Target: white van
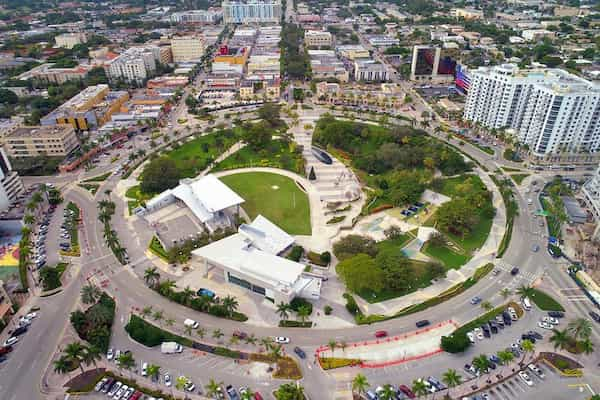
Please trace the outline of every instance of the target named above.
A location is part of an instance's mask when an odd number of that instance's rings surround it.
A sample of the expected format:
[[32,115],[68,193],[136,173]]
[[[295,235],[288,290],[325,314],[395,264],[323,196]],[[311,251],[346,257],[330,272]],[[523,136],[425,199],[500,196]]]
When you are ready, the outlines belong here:
[[523,308],[526,310],[530,310],[531,308],[531,303],[527,296],[526,298],[525,296],[522,301]]
[[197,329],[199,326],[198,322],[195,321],[191,319],[187,319],[184,321],[184,325],[187,326],[188,326],[194,329]]

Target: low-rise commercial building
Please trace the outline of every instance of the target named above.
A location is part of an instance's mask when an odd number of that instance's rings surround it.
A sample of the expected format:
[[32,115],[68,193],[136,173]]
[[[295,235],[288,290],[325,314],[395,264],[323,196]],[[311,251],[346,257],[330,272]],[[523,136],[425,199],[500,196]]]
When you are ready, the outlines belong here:
[[306,30],[304,38],[306,46],[312,47],[331,46],[332,44],[332,36],[330,32],[326,31],[310,30]]
[[110,121],[112,114],[119,110],[120,106],[129,99],[128,91],[110,91],[109,86],[104,84],[88,87],[78,94],[41,119],[40,123],[44,126],[60,124],[69,124],[77,130],[88,130],[93,127],[101,126],[106,122]]
[[532,42],[536,42],[544,38],[552,38],[555,36],[555,32],[543,29],[530,29],[528,30],[523,30],[521,36],[527,41]]
[[476,19],[482,19],[484,16],[483,12],[484,11],[471,8],[454,8],[450,10],[450,15],[453,17],[459,18],[463,18],[467,20]]
[[16,77],[20,80],[28,80],[30,79],[37,82],[44,83],[62,84],[69,81],[86,79],[89,69],[88,67],[78,66],[70,68],[54,68],[55,63],[44,63],[25,72]]
[[34,157],[41,156],[64,157],[69,154],[79,146],[79,141],[72,125],[60,124],[62,125],[44,126],[24,126],[17,129],[4,138],[4,145],[8,155],[14,158]]
[[186,76],[163,76],[148,80],[147,85],[147,89],[168,88],[177,88],[185,86],[189,83],[189,78]]
[[340,57],[353,61],[357,59],[362,59],[370,57],[370,52],[366,48],[361,45],[341,45],[336,47],[336,53],[340,55]]
[[342,62],[337,58],[334,51],[330,50],[309,50],[308,52],[310,57],[312,74],[314,79],[336,79],[341,82],[348,82],[349,78],[349,73]]
[[372,46],[377,47],[385,47],[396,46],[400,43],[398,38],[386,35],[372,35],[367,37],[367,39]]
[[382,64],[373,60],[356,60],[354,64],[354,77],[356,81],[377,82],[381,82],[389,80],[387,68]]
[[85,43],[87,41],[87,37],[85,33],[81,32],[77,32],[75,33],[66,33],[55,36],[55,42],[57,47],[61,47],[71,49],[76,45]]
[[187,10],[173,13],[170,17],[171,22],[179,24],[185,24],[208,23],[213,24],[219,22],[223,17],[223,13],[221,9],[211,8],[207,10]]

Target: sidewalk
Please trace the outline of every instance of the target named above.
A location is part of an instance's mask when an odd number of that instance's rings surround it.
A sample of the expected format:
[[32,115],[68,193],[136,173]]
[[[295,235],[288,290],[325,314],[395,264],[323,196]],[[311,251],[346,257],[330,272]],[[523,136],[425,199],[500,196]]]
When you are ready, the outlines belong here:
[[465,265],[458,270],[452,269],[448,271],[447,277],[434,283],[428,287],[398,298],[374,304],[370,304],[358,296],[354,296],[364,314],[372,314],[389,315],[394,314],[407,307],[412,305],[421,303],[429,299],[437,296],[455,285],[464,281],[473,275],[477,268],[488,263],[496,263],[496,251],[506,231],[506,211],[501,194],[496,186],[488,175],[488,174],[476,167],[476,171],[486,186],[492,193],[492,203],[496,210],[492,225],[487,239],[484,244]]

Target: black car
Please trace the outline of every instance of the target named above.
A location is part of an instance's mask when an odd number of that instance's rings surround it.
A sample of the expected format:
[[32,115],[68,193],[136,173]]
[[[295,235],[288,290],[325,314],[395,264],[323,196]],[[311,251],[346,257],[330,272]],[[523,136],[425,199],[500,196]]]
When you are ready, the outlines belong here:
[[488,323],[491,333],[496,334],[498,333],[498,327],[493,321],[489,321],[489,323]]
[[589,314],[592,319],[596,322],[600,323],[600,315],[593,311],[590,311]]
[[428,320],[421,320],[416,322],[416,327],[421,328],[430,325],[430,321]]
[[527,334],[522,334],[521,339],[524,340],[528,340],[532,343],[534,343],[536,342],[536,338],[535,337],[531,335],[526,333]]
[[519,269],[518,267],[514,267],[511,271],[511,273],[510,271],[511,275],[515,276],[516,275],[519,273]]
[[549,311],[548,314],[548,316],[555,318],[562,318],[564,317],[564,313],[559,311]]
[[503,319],[505,324],[510,326],[512,324],[512,320],[510,315],[507,311],[503,311],[502,314]]
[[543,339],[543,335],[535,331],[528,331],[526,334],[531,337],[533,337],[538,340],[542,340]]
[[28,326],[21,326],[12,331],[11,335],[14,336],[18,336],[22,335],[27,332],[28,328]]
[[293,351],[302,359],[304,359],[306,358],[306,354],[303,350],[298,347],[294,347]]

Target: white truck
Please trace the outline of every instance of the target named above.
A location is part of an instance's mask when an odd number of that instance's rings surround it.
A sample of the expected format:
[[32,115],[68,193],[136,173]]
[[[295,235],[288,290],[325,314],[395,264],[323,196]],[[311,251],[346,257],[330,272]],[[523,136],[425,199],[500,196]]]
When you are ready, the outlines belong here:
[[183,352],[183,346],[179,344],[176,342],[163,342],[161,345],[161,352],[164,354],[168,354],[179,353]]

